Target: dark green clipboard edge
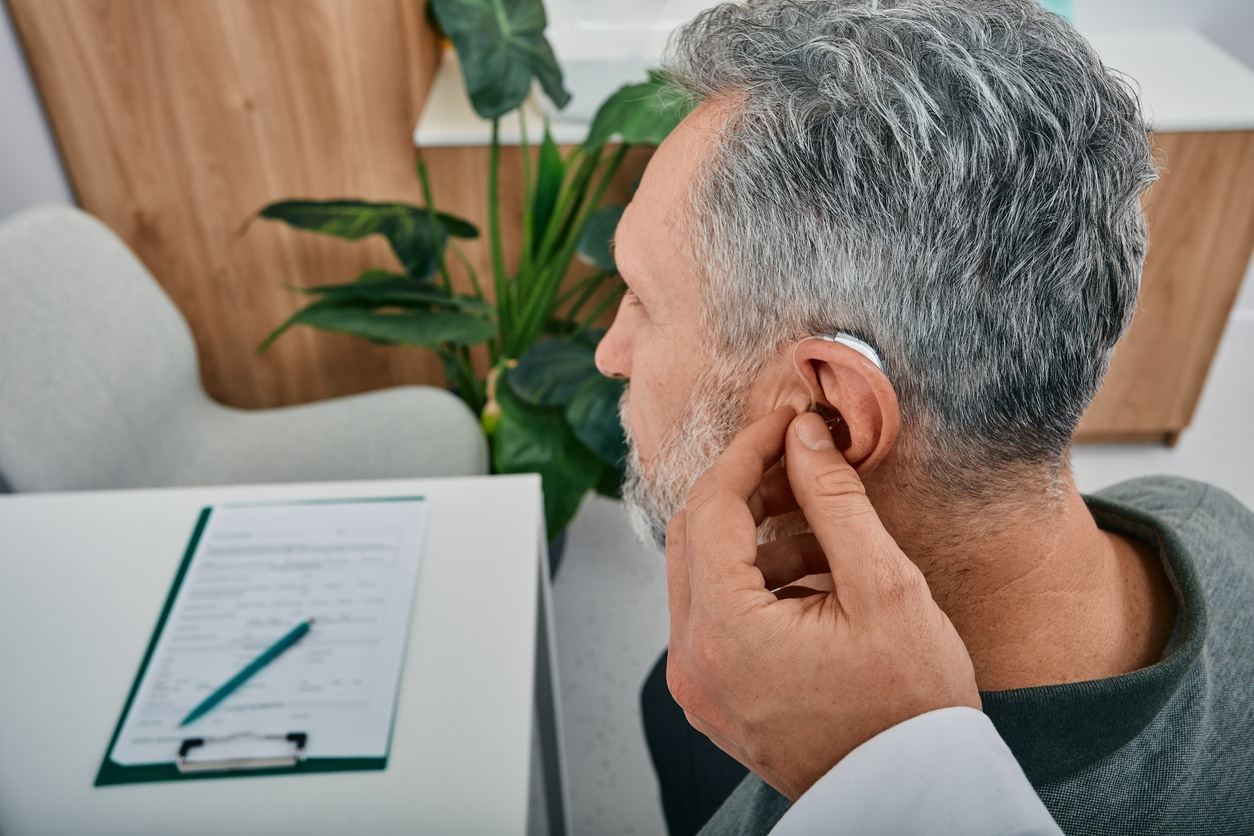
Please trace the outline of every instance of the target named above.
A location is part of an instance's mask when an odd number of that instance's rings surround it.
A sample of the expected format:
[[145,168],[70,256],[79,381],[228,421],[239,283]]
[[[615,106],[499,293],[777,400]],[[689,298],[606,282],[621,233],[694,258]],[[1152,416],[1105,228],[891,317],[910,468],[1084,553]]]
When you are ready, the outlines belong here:
[[[97,787],[126,784],[316,773],[379,770],[386,769],[387,755],[380,758],[328,758],[308,759],[293,766],[269,768],[182,773],[174,763],[125,766],[112,761],[110,757],[125,722],[177,596],[212,510],[212,506],[202,509],[125,704],[107,748],[93,785]],[[348,501],[402,501],[425,500],[424,496],[403,497],[364,497],[360,499],[308,500],[312,505]],[[394,703],[388,738],[389,752],[397,705],[399,700]],[[240,503],[241,504],[289,504],[276,502]],[[410,621],[413,615],[411,606]]]

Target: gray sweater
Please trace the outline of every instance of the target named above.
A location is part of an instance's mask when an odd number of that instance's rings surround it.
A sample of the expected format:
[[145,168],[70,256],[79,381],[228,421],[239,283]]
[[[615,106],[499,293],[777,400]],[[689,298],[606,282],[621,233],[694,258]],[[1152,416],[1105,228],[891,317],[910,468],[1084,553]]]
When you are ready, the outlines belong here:
[[[1221,489],[1175,477],[1153,477],[1124,482],[1088,498],[1089,508],[1102,529],[1134,536],[1156,546],[1177,595],[1178,626],[1160,661],[1149,668],[1111,678],[1077,683],[981,693],[984,709],[1010,747],[1055,820],[1068,834],[1254,834],[1254,514]],[[767,833],[788,808],[790,802],[750,774],[701,832],[704,836]]]

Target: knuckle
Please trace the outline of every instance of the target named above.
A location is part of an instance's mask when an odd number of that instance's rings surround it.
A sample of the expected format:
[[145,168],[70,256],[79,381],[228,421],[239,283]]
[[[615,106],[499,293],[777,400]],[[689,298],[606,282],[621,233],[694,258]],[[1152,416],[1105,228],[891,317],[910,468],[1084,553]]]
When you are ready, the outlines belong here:
[[725,661],[728,657],[724,643],[707,631],[694,626],[684,639],[682,649],[672,646],[667,665],[666,678],[672,694],[680,705],[689,707],[703,701],[703,693],[718,693],[726,669]]
[[713,640],[705,631],[694,631],[690,639],[690,652],[693,658],[694,667],[701,671],[708,672],[714,672],[720,667],[722,656],[718,641]]
[[717,492],[717,487],[707,476],[703,476],[694,483],[685,496],[685,511],[690,515],[699,515],[706,506],[710,503]]
[[693,531],[709,532],[721,530],[725,523],[725,513],[721,513],[717,501],[720,492],[713,486],[695,487],[687,494],[684,514],[687,525]]
[[879,562],[878,583],[882,602],[888,606],[897,609],[911,609],[930,599],[930,591],[921,572],[912,566],[904,567],[894,563]]
[[852,468],[846,466],[842,468],[828,468],[820,470],[811,477],[814,490],[819,495],[826,498],[842,498],[854,501],[865,499],[865,491],[862,483]]
[[675,701],[686,713],[695,709],[701,700],[693,678],[682,664],[678,662],[673,654],[668,660],[666,675],[667,687]]

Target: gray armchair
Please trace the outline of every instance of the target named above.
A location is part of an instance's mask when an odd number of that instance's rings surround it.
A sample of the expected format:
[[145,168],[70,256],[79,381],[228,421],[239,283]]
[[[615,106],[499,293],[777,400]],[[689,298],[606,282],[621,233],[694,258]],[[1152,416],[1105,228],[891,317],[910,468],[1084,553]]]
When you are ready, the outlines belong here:
[[230,409],[211,400],[201,388],[193,339],[179,312],[140,262],[106,226],[80,210],[58,207],[32,210],[0,223],[0,481],[14,491],[34,491],[483,474],[487,469],[487,445],[474,416],[456,396],[434,387],[407,386],[307,405],[257,411]]

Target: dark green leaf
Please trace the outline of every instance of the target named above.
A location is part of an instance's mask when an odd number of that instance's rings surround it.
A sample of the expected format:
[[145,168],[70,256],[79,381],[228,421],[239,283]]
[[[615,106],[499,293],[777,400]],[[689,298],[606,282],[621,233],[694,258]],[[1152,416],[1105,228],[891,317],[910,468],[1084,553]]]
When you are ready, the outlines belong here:
[[603,271],[615,271],[616,267],[611,246],[615,232],[623,214],[625,207],[620,205],[610,205],[601,208],[588,219],[580,236],[577,252],[583,261]]
[[539,152],[536,186],[532,210],[533,218],[533,235],[531,243],[534,255],[538,255],[538,251],[552,218],[553,213],[565,176],[565,166],[558,148],[546,124],[544,136]]
[[591,350],[594,354],[599,343],[606,333],[606,329],[602,328],[588,328],[577,331],[568,338],[578,345],[584,346]]
[[566,407],[585,384],[601,376],[595,365],[594,350],[585,346],[557,339],[537,343],[525,352],[509,376],[510,385],[520,398],[533,405],[547,407]]
[[263,351],[288,329],[296,325],[306,325],[321,330],[343,333],[384,344],[401,344],[432,348],[444,343],[475,345],[491,339],[496,334],[496,326],[483,318],[458,311],[411,308],[398,311],[377,310],[380,306],[372,302],[323,298],[309,305],[294,314],[266,338],[257,350]]
[[484,119],[495,119],[517,108],[529,94],[533,77],[538,79],[546,95],[560,108],[568,103],[570,94],[563,88],[561,70],[544,33],[547,21],[542,0],[431,0],[431,7],[443,31],[452,40],[461,64],[467,91],[476,112]]
[[489,316],[494,311],[490,304],[474,297],[449,293],[441,287],[415,281],[404,275],[381,270],[368,270],[361,275],[357,281],[338,285],[322,285],[296,289],[301,293],[346,302],[350,301],[371,304],[376,307],[441,307]]
[[478,237],[477,228],[462,219],[443,213],[436,213],[437,223],[441,230],[439,242],[435,240],[427,209],[401,203],[375,203],[357,200],[344,199],[323,201],[309,200],[291,200],[272,203],[260,210],[260,217],[281,221],[296,228],[325,234],[349,240],[358,240],[368,235],[379,234],[385,236],[407,273],[415,279],[428,279],[438,269],[439,255],[449,236],[468,238]]
[[608,98],[600,107],[592,122],[584,147],[589,150],[601,147],[618,135],[624,144],[644,144],[659,145],[693,108],[694,104],[686,94],[668,83],[663,75],[652,71],[648,81],[622,87]]
[[[376,282],[386,282],[401,279],[408,281],[414,281],[405,274],[398,273],[389,270],[378,268],[368,268],[361,273],[356,280],[356,283],[361,284]],[[424,283],[424,287],[434,287],[432,286]]]
[[622,465],[616,466],[604,465],[595,488],[597,493],[611,499],[622,499],[621,491],[624,478],[624,469]]
[[603,467],[597,457],[577,440],[566,423],[560,410],[531,406],[515,396],[510,386],[498,384],[497,393],[501,412],[493,444],[493,465],[497,473],[539,472],[542,480],[548,538],[552,540],[565,529],[576,512],[585,494],[599,481]]
[[577,438],[608,465],[619,465],[627,454],[626,442],[618,411],[619,401],[626,384],[625,380],[599,376],[586,383],[576,394],[565,411],[566,418]]

